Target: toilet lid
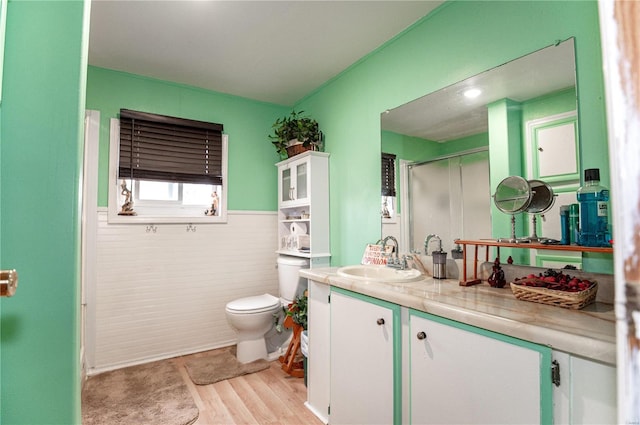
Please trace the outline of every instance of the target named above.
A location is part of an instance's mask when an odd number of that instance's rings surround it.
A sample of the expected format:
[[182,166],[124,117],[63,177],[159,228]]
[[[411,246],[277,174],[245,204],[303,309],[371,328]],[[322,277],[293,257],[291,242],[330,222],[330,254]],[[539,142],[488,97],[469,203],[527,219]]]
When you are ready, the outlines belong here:
[[262,295],[242,298],[229,302],[225,308],[230,311],[241,313],[256,313],[271,310],[280,305],[280,299],[268,294],[264,294]]

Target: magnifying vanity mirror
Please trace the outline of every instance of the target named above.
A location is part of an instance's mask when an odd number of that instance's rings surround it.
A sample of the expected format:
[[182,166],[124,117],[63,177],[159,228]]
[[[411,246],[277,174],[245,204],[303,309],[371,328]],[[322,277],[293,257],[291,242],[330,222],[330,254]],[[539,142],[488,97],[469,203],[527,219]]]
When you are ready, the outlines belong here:
[[[577,116],[574,41],[570,38],[511,61],[395,108],[381,113],[382,153],[396,154],[396,186],[398,190],[399,220],[382,219],[382,234],[397,236],[402,250],[422,251],[426,234],[437,234],[441,237],[444,251],[454,249],[453,239],[480,239],[490,237],[496,229],[492,223],[491,210],[492,194],[489,169],[489,149],[494,142],[493,125],[488,111],[492,105],[507,100],[516,104],[520,110],[520,145],[523,155],[536,155],[539,150],[528,148],[524,135],[527,123],[543,117],[571,111]],[[522,177],[510,179],[497,188],[494,202],[498,210],[512,215],[525,212],[535,217],[548,211],[546,221],[537,223],[541,234],[551,233],[551,228],[556,226],[554,211],[549,211],[554,204],[554,189],[566,183],[547,179],[545,170],[539,172],[534,169],[538,162],[523,158]],[[472,99],[464,95],[472,88],[480,90],[480,94]],[[561,188],[562,202],[566,203],[571,191]],[[527,241],[539,240],[535,227]],[[513,230],[510,239],[517,239]]]
[[555,196],[552,187],[548,184],[539,180],[530,180],[528,183],[532,194],[532,198],[529,206],[526,212],[531,214],[532,226],[532,234],[526,239],[530,242],[546,243],[559,242],[548,238],[537,237],[537,214],[544,218],[544,214],[553,207],[555,200]]
[[[500,238],[499,242],[520,243],[536,242],[547,243],[550,241],[537,236],[536,224],[537,220],[536,215],[542,215],[553,206],[555,200],[553,189],[545,182],[538,180],[534,180],[528,181],[519,176],[509,176],[500,182],[493,197],[495,206],[502,212],[511,215],[511,238]],[[526,212],[532,215],[532,235],[525,238],[516,238],[515,214]]]
[[500,182],[493,197],[496,207],[502,212],[511,215],[511,238],[500,238],[499,241],[503,242],[515,243],[519,240],[516,238],[515,215],[526,211],[532,200],[532,193],[528,182],[524,178],[517,176],[509,176]]

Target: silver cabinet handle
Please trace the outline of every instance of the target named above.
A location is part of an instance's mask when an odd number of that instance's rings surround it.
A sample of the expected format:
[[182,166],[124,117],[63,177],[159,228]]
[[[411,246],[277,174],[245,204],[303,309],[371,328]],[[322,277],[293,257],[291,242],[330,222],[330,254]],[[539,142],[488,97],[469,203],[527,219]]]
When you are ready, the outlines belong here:
[[0,270],[0,296],[5,297],[10,297],[14,295],[17,287],[18,281],[18,275],[16,270]]
[[417,333],[417,339],[419,340],[423,340],[427,338],[427,336],[425,332],[422,331]]
[[376,323],[379,325],[384,325],[385,323],[385,322],[384,318],[379,318]]

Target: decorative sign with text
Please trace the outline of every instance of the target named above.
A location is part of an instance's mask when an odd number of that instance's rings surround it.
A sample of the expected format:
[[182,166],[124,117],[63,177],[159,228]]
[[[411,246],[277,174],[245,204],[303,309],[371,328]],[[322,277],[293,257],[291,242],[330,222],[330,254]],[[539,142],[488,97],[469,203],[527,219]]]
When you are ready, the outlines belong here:
[[365,249],[361,264],[366,265],[387,265],[387,257],[391,254],[393,250],[393,246],[388,245],[384,247],[384,251],[382,246],[377,244],[368,244]]

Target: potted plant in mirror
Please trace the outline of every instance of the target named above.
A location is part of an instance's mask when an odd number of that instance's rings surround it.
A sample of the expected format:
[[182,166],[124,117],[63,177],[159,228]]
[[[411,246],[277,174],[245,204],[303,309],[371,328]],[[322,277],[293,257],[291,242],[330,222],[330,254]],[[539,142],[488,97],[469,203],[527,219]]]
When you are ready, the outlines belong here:
[[318,122],[314,119],[304,115],[302,111],[296,112],[294,109],[288,116],[282,117],[277,119],[272,126],[273,134],[269,135],[270,140],[282,158],[291,157],[308,150],[321,150],[322,144],[322,134],[319,128]]

